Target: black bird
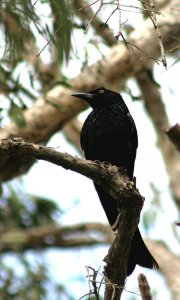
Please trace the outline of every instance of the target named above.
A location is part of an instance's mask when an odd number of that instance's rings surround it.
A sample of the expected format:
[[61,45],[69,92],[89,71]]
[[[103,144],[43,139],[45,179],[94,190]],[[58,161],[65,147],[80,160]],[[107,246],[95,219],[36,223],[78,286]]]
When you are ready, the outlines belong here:
[[[100,88],[86,93],[78,93],[71,95],[82,99],[89,103],[93,109],[91,113],[88,116],[83,126],[81,133],[81,146],[85,154],[86,159],[93,160],[97,160],[107,162],[117,166],[122,167],[126,170],[130,180],[133,179],[134,166],[138,144],[137,130],[133,119],[124,101],[120,94],[104,88]],[[128,262],[127,275],[131,274],[137,264],[143,267],[150,268],[158,268],[158,264],[148,250],[142,239],[139,229],[137,228],[131,243],[131,245]],[[118,215],[117,204],[115,200],[109,195],[103,191],[101,187],[94,183],[96,189],[110,225],[114,225]]]

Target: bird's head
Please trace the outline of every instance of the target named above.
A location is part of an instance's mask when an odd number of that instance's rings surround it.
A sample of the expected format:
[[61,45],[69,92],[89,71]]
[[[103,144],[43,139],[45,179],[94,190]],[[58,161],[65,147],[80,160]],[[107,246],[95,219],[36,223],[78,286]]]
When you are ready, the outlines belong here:
[[117,93],[113,91],[109,90],[108,90],[102,87],[92,91],[85,93],[87,92],[83,92],[72,94],[72,96],[77,97],[89,103],[91,107],[95,109],[97,108],[101,108],[117,100],[122,97]]

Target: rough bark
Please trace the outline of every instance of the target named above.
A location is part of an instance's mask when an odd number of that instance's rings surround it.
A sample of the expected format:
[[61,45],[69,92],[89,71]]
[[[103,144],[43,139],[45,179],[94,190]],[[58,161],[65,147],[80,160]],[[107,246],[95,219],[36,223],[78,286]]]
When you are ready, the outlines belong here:
[[127,272],[128,255],[132,239],[135,231],[138,225],[140,213],[144,200],[142,196],[140,195],[133,182],[129,181],[127,176],[124,171],[115,166],[94,161],[88,161],[77,158],[67,154],[58,152],[51,148],[26,142],[17,138],[13,140],[4,140],[0,142],[0,155],[11,156],[17,157],[22,155],[31,156],[38,159],[42,159],[55,164],[79,173],[86,176],[91,179],[100,186],[117,201],[120,213],[120,219],[118,216],[117,225],[117,233],[108,254],[105,259],[107,265],[105,269],[106,285],[105,300],[115,299],[113,300],[119,299],[122,292],[122,288],[124,285]]
[[107,264],[105,268],[105,279],[106,283],[105,290],[105,295],[104,300],[119,300],[123,291],[126,275],[127,277],[127,267],[129,255],[130,245],[131,241],[134,235],[134,233],[138,225],[140,212],[142,207],[140,202],[138,205],[134,205],[133,200],[129,204],[127,209],[123,209],[120,213],[120,217],[118,227],[118,232],[115,236],[114,242],[112,244],[107,255],[104,260]]
[[17,158],[23,156],[29,156],[39,160],[44,160],[60,166],[68,170],[74,171],[79,173],[93,180],[97,184],[102,186],[105,191],[111,195],[114,199],[118,199],[122,196],[122,199],[128,199],[134,197],[135,201],[142,201],[143,199],[140,195],[133,182],[130,182],[128,177],[123,169],[117,167],[106,163],[95,161],[86,160],[78,158],[66,153],[62,153],[57,151],[52,148],[39,145],[31,143],[26,141],[21,138],[13,138],[15,139],[0,140],[0,156],[7,156]]

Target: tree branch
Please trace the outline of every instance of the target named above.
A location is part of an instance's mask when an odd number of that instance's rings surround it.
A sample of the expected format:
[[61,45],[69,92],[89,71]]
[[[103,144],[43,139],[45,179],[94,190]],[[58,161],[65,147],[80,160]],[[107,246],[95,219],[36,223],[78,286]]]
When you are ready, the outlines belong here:
[[[18,229],[18,228],[4,232],[0,233],[0,249],[1,253],[4,253],[14,251],[22,252],[26,250],[30,250],[43,249],[53,247],[69,248],[85,246],[101,245],[108,244],[112,242],[112,231],[109,230],[108,227],[99,223],[89,223],[85,224],[80,224],[69,226],[63,226],[61,227],[54,224],[41,226],[28,229]],[[98,233],[98,237],[91,237],[96,233]]]
[[170,140],[175,146],[176,150],[180,152],[180,125],[178,124],[177,124],[173,126],[169,129],[165,131],[165,132]]
[[[150,57],[158,58],[160,56],[158,43],[156,43],[156,37],[151,23],[147,20],[144,24],[144,30],[138,32],[134,31],[129,37],[129,40],[137,47],[132,51],[124,45],[120,44],[113,48],[106,57],[91,66],[86,68],[82,73],[75,78],[69,81],[70,86],[75,90],[82,91],[87,91],[103,85],[107,88],[119,91],[123,86],[125,82],[129,77],[133,76],[143,68],[145,64],[151,65]],[[12,123],[0,132],[0,138],[20,137],[24,137],[36,143],[46,141],[55,132],[60,129],[63,125],[86,107],[81,101],[73,101],[70,97],[71,91],[61,86],[57,85],[44,96],[37,100],[34,106],[24,112],[26,124],[25,128],[19,128],[16,124]],[[180,20],[178,11],[171,8],[176,7],[178,0],[173,0],[163,12],[166,17],[159,17],[159,26],[163,40],[164,48],[167,49],[177,46],[178,40],[180,33]],[[0,178],[0,182],[7,180],[25,172],[33,162],[22,159],[14,161],[6,158],[0,160],[0,167],[1,171]]]
[[[114,241],[111,246],[107,255],[104,260],[107,264],[105,268],[105,279],[106,283],[105,290],[105,300],[119,300],[123,291],[126,275],[127,277],[127,267],[129,255],[130,245],[135,231],[138,225],[140,212],[142,207],[140,203],[135,207],[132,200],[131,204],[131,208],[129,205],[129,209],[121,211],[120,218],[118,226],[118,233],[115,237]],[[124,232],[121,230],[125,230]],[[130,244],[129,243],[130,240]]]
[[[180,207],[180,200],[179,177],[179,156],[173,148],[169,143],[164,133],[164,128],[167,128],[169,125],[168,117],[165,109],[159,89],[157,85],[153,79],[153,75],[151,69],[144,67],[144,69],[137,73],[136,78],[143,96],[144,101],[146,110],[151,119],[154,126],[157,134],[158,144],[162,153],[164,160],[165,165],[170,178],[170,184],[172,195],[175,200],[176,204]],[[97,16],[93,19],[92,26],[96,30],[96,34],[99,34],[109,46],[112,46],[114,42],[113,40],[113,36],[111,31],[99,31],[100,21]],[[178,143],[180,143],[180,139],[177,135],[178,131],[177,125],[172,131],[166,131],[167,134],[171,140],[171,141],[176,143],[176,147],[178,150]],[[90,21],[94,14],[91,8],[92,7],[88,7],[81,11],[84,18]],[[77,135],[78,135],[78,131],[75,132],[68,127],[67,134],[74,132],[74,133],[75,139],[74,138],[75,145],[78,145],[76,141],[78,140]],[[76,2],[76,4],[79,9],[86,6],[85,1],[81,0]],[[167,5],[167,1],[162,1],[157,3],[155,2],[157,6],[161,5],[162,7]],[[148,3],[142,5],[146,6]],[[180,144],[179,147],[180,150]]]
[[66,137],[69,142],[75,146],[77,150],[81,153],[82,153],[81,147],[80,144],[80,134],[82,126],[82,123],[76,118],[77,119],[73,119],[66,124],[65,125],[62,130]]
[[107,265],[105,269],[106,285],[105,300],[111,300],[113,294],[114,300],[119,299],[122,292],[126,276],[128,259],[131,241],[138,225],[140,213],[144,199],[139,193],[134,184],[128,180],[128,177],[123,170],[109,164],[95,161],[88,161],[77,158],[65,153],[61,153],[47,147],[25,142],[24,140],[17,138],[13,140],[0,140],[0,156],[9,156],[13,157],[24,156],[32,156],[37,159],[42,159],[60,166],[68,170],[68,169],[79,173],[86,176],[102,187],[106,193],[110,194],[117,202],[120,214],[120,219],[118,216],[117,228],[118,232],[110,249],[108,254],[105,258]]
[[104,190],[108,193],[115,199],[119,199],[121,197],[127,199],[134,197],[135,201],[142,201],[143,199],[140,195],[133,182],[130,182],[124,170],[115,166],[105,163],[94,161],[84,160],[66,153],[61,153],[57,151],[52,148],[27,142],[21,138],[16,138],[12,139],[8,139],[0,140],[0,156],[16,157],[29,156],[35,158],[39,160],[44,160],[60,166],[68,170],[74,171],[79,173],[93,180],[97,184],[102,186]]
[[145,275],[143,274],[139,274],[138,279],[140,292],[141,294],[142,300],[152,300],[152,296],[149,284]]
[[160,266],[160,270],[163,274],[164,275],[167,282],[173,295],[173,299],[175,300],[179,300],[180,282],[180,257],[175,255],[173,252],[171,252],[165,244],[166,243],[155,241],[150,241],[146,240],[146,243],[149,249],[152,254],[154,253],[158,262]]
[[[171,193],[178,207],[180,208],[180,186],[179,182],[180,172],[180,165],[179,154],[175,150],[172,144],[168,141],[167,137],[164,133],[165,128],[169,128],[169,122],[162,99],[159,89],[156,83],[154,82],[152,73],[149,69],[145,69],[137,74],[137,81],[143,96],[144,101],[146,110],[151,119],[155,129],[157,136],[158,141],[158,145],[162,153],[167,172],[169,176],[170,180]],[[170,136],[172,136],[172,131],[170,131]]]
[[[112,33],[112,31],[96,16],[95,18],[93,10],[92,11],[91,6],[87,7],[87,1],[81,0],[76,0],[74,3],[75,8],[78,10],[78,15],[80,15],[82,19],[83,20],[88,22],[89,23],[92,19],[91,25],[95,30],[98,35],[103,38],[107,45],[111,45],[115,44],[116,40]],[[85,7],[87,8],[85,9],[81,9]]]

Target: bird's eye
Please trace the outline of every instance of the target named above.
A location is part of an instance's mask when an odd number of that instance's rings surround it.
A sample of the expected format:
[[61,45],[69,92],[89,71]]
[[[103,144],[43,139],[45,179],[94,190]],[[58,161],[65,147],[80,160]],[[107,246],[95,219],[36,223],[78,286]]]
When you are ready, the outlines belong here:
[[101,88],[98,93],[101,94],[105,93],[104,92],[103,88],[102,90]]

